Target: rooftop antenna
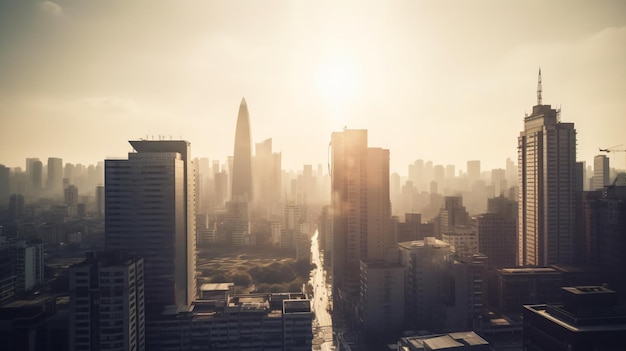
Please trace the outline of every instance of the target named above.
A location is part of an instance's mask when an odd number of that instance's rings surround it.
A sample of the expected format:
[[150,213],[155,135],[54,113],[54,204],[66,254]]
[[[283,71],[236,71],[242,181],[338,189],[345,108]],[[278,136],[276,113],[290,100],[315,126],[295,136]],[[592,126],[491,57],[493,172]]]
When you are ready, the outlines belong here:
[[541,72],[541,68],[539,68],[538,78],[537,93],[537,103],[538,105],[542,105],[542,87]]

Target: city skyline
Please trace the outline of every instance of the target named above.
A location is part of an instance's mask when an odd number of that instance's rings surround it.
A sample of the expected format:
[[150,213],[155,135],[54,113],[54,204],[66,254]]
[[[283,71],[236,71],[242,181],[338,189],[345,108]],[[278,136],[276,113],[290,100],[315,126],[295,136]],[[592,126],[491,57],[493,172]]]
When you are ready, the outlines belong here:
[[[562,109],[562,118],[577,125],[577,159],[591,165],[599,149],[626,143],[624,136],[626,104],[621,98],[626,90],[626,15],[626,3],[604,0],[600,5],[579,1],[504,3],[489,0],[466,3],[442,1],[370,3],[362,7],[351,1],[343,3],[215,2],[149,2],[80,3],[71,1],[0,3],[0,48],[5,54],[0,59],[0,162],[10,167],[24,167],[25,158],[58,156],[71,163],[93,164],[111,157],[123,157],[129,150],[127,140],[168,138],[189,140],[196,156],[225,161],[232,153],[238,101],[245,95],[249,108],[253,144],[272,137],[274,150],[282,153],[283,169],[297,170],[304,164],[326,164],[331,133],[345,128],[369,130],[370,143],[390,150],[390,170],[405,175],[409,164],[417,159],[432,160],[434,164],[453,164],[461,171],[469,160],[481,159],[481,169],[504,168],[506,157],[516,161],[518,135],[524,117],[535,100],[536,72],[542,67],[544,103]],[[626,153],[609,153],[611,167],[626,169]]]

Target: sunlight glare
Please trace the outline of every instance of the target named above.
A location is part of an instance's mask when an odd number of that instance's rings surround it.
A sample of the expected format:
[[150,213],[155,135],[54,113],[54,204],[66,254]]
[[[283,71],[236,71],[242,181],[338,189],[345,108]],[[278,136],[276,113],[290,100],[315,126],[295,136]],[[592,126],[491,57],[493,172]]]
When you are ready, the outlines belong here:
[[361,82],[361,76],[356,61],[343,57],[337,57],[328,60],[318,67],[316,74],[316,82],[317,88],[320,94],[330,106],[328,107],[336,108],[347,105],[357,95]]

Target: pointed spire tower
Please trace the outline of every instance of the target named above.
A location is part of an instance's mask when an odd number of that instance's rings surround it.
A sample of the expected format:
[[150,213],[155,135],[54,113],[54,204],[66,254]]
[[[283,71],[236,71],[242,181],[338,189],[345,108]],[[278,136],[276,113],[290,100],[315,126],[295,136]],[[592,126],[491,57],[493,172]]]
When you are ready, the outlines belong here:
[[538,78],[537,93],[537,105],[542,105],[542,85],[541,72],[541,68],[539,68]]
[[239,198],[245,194],[248,200],[252,200],[252,176],[251,169],[252,165],[251,154],[251,139],[249,115],[248,108],[244,97],[242,98],[239,109],[236,128],[233,165],[232,198],[234,200]]

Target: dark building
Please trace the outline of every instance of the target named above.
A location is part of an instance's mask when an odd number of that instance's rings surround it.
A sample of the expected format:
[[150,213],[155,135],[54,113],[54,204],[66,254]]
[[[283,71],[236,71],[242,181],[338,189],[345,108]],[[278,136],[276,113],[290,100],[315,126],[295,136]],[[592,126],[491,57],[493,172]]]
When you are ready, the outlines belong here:
[[405,217],[404,222],[397,222],[397,242],[401,242],[419,240],[423,240],[424,236],[420,234],[421,218],[421,214],[417,213],[405,213]]
[[562,287],[562,304],[549,304],[524,306],[524,346],[527,351],[551,351],[624,350],[624,335],[626,335],[626,308],[618,306],[618,295],[613,291],[600,286],[582,286],[578,287]]
[[563,286],[563,273],[553,268],[504,268],[495,270],[490,272],[489,283],[489,297],[490,305],[497,310],[504,313],[517,313],[522,312],[523,305],[528,304],[551,303],[560,301],[560,287]]
[[516,216],[507,215],[504,213],[487,213],[477,217],[478,251],[488,256],[488,265],[491,267],[512,267],[516,265],[517,243],[517,221]]
[[63,305],[58,303],[56,298],[49,296],[40,296],[34,298],[12,301],[0,307],[0,349],[15,351],[28,351],[32,350],[45,351],[68,350],[68,311],[62,307]]
[[10,191],[10,168],[0,164],[0,209],[6,208],[8,204]]
[[195,257],[196,236],[195,217],[196,210],[194,192],[195,185],[190,158],[190,143],[183,140],[141,140],[130,142],[135,151],[128,154],[128,159],[105,160],[105,247],[107,251],[121,251],[135,254],[143,258],[145,263],[145,295],[146,311],[159,313],[165,305],[189,305],[196,296]]
[[70,350],[118,350],[141,351],[145,350],[145,335],[143,258],[128,256],[118,252],[87,252],[85,261],[71,266],[69,270],[70,290]]
[[626,254],[626,234],[626,186],[626,174],[621,173],[610,186],[605,187],[602,191],[585,192],[583,199],[583,219],[586,262],[596,266],[610,274],[609,285],[623,296],[626,292]]

